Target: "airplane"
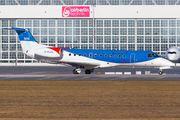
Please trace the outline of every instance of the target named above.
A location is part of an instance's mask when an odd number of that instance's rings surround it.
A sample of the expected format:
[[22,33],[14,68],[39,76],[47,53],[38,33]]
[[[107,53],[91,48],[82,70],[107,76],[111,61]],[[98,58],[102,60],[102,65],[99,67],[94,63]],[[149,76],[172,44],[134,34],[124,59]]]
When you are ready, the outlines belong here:
[[180,47],[174,47],[176,46],[169,48],[166,53],[165,58],[166,58],[172,62],[175,63],[180,63]]
[[163,73],[162,69],[169,69],[176,65],[175,64],[168,60],[159,56],[154,52],[150,51],[139,51],[117,50],[104,50],[84,49],[80,49],[62,48],[58,48],[44,45],[38,44],[28,29],[12,27],[13,28],[2,28],[5,29],[10,30],[14,30],[17,32],[23,51],[23,53],[31,57],[32,58],[49,63],[55,64],[59,64],[70,65],[76,68],[73,70],[73,74],[77,74],[81,73],[81,69],[86,69],[84,74],[90,74],[95,71],[93,70],[99,68],[120,67],[157,67],[160,69],[159,74],[162,75]]

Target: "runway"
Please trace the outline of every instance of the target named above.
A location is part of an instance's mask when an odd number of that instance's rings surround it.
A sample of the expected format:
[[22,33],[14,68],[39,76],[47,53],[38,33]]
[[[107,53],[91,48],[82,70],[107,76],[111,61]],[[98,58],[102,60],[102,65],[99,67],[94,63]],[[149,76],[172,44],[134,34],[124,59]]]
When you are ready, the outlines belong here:
[[[0,70],[0,80],[49,80],[72,81],[121,81],[125,80],[130,81],[180,81],[180,68],[178,67],[173,69],[163,70],[164,74],[162,75],[158,75],[158,69],[148,68],[113,68],[99,69],[95,69],[95,72],[91,74],[84,74],[84,70],[82,70],[81,74],[72,74],[73,67],[25,67],[16,66],[8,67],[10,66],[6,67],[2,66]],[[103,74],[106,72],[130,72],[133,74],[129,75],[122,75],[112,74],[114,75],[108,74]],[[151,75],[144,75],[145,71],[150,71],[151,73]],[[140,71],[143,73],[140,75],[135,75],[136,71]],[[97,74],[100,73],[102,74]]]

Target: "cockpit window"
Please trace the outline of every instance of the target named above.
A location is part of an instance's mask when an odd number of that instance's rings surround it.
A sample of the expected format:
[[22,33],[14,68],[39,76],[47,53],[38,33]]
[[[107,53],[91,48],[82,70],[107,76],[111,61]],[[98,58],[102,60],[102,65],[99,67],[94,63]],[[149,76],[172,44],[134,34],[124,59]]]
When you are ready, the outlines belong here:
[[176,52],[168,52],[168,54],[176,54]]
[[151,54],[155,57],[160,57],[155,53]]
[[153,57],[152,54],[148,54],[148,57]]

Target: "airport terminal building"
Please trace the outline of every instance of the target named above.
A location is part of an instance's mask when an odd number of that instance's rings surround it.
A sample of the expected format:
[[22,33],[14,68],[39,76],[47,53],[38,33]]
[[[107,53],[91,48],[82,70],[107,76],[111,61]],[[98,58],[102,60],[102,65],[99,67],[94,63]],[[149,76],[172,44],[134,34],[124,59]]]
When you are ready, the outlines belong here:
[[95,49],[130,50],[153,51],[159,54],[165,54],[168,48],[172,46],[180,46],[180,0],[1,0],[0,3],[0,65],[44,65],[44,64],[29,57],[23,54],[20,42],[19,43],[18,37],[15,31],[8,31],[1,28],[14,27],[29,28],[38,43],[56,47],[71,47],[75,49]]

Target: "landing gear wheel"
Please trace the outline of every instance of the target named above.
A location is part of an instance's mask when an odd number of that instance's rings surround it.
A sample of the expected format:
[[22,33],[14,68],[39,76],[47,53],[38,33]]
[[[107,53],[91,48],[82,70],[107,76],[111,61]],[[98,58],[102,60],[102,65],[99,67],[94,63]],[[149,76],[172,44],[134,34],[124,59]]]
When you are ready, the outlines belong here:
[[81,69],[74,69],[73,72],[73,74],[80,74],[81,73]]
[[91,74],[92,71],[90,70],[85,70],[85,74]]
[[164,73],[161,71],[159,71],[159,75],[162,75]]

